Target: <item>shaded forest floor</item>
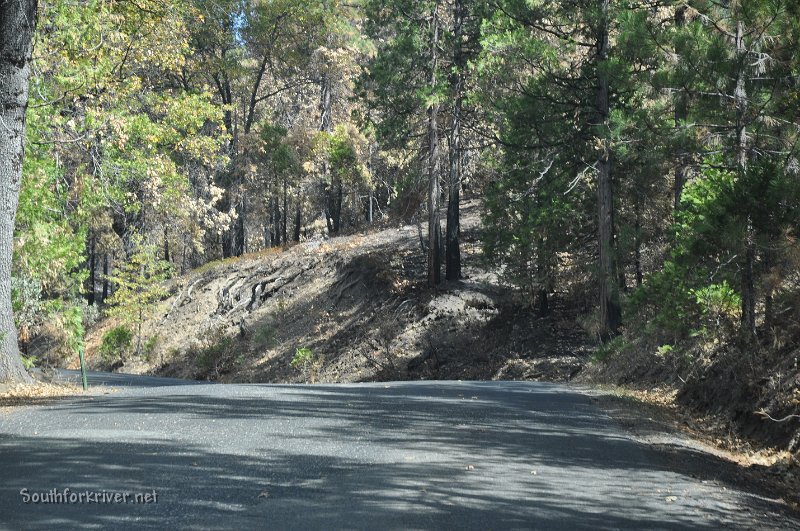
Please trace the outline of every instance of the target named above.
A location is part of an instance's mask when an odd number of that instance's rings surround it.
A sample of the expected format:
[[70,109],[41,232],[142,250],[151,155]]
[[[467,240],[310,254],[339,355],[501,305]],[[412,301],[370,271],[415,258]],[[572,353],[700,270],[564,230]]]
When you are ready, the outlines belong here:
[[[381,227],[359,234],[303,242],[284,250],[273,250],[210,264],[172,281],[171,292],[144,327],[144,337],[155,338],[147,355],[120,360],[103,360],[97,352],[103,335],[114,323],[108,320],[89,333],[87,356],[92,368],[230,382],[346,382],[421,379],[515,379],[567,381],[580,371],[593,347],[576,323],[576,317],[565,304],[556,302],[550,317],[535,319],[513,291],[501,283],[493,270],[483,266],[480,252],[478,203],[469,201],[463,208],[462,229],[464,280],[445,282],[434,292],[426,287],[425,257],[420,241],[420,226]],[[290,364],[298,349],[311,350],[306,365]]]

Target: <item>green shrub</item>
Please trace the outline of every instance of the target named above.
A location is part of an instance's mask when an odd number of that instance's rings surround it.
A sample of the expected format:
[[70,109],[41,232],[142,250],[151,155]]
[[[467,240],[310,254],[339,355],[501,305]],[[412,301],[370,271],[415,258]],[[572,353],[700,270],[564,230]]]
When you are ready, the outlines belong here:
[[36,363],[38,362],[38,358],[34,356],[21,355],[21,360],[24,367],[27,370],[34,368]]
[[260,350],[271,347],[277,342],[276,331],[271,325],[263,325],[257,329],[252,338],[252,343],[254,347]]
[[669,344],[664,344],[666,345],[662,345],[657,348],[657,352],[658,356],[663,357],[665,357],[675,351],[674,346]]
[[324,361],[323,357],[315,354],[312,350],[306,347],[296,348],[295,354],[290,362],[291,366],[301,371],[304,377],[311,381],[311,383],[316,382],[319,371],[321,368]]
[[158,335],[154,335],[145,342],[143,346],[143,352],[144,356],[147,361],[151,361],[156,350],[160,339]]
[[607,361],[624,350],[629,345],[623,336],[618,336],[604,343],[599,347],[593,356],[593,360],[597,362],[603,362]]
[[703,288],[690,290],[705,316],[706,315],[717,320],[724,318],[733,320],[739,317],[741,305],[741,298],[726,281],[724,281],[720,284],[713,284]]
[[217,377],[229,370],[234,360],[236,342],[233,338],[225,334],[223,330],[219,329],[210,332],[205,342],[195,356],[195,365],[205,373],[210,373]]
[[133,332],[125,326],[118,326],[110,330],[104,334],[99,351],[102,358],[106,361],[114,361],[117,359],[126,357],[130,351],[133,340]]
[[306,347],[300,347],[302,348],[297,348],[295,354],[292,359],[290,363],[292,367],[297,368],[303,368],[309,364],[314,360],[315,356],[312,350]]

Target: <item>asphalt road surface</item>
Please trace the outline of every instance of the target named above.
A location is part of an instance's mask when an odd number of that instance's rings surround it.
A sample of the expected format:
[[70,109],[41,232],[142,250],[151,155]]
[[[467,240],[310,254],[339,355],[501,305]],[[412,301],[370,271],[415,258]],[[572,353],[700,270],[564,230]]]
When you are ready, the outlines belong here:
[[223,385],[174,385],[176,381],[93,375],[93,381],[119,386],[108,393],[0,412],[0,527],[11,529],[436,529],[799,529],[800,523],[778,503],[721,479],[725,463],[679,445],[666,452],[647,447],[625,432],[578,390],[551,384],[512,382],[424,382],[325,386]]

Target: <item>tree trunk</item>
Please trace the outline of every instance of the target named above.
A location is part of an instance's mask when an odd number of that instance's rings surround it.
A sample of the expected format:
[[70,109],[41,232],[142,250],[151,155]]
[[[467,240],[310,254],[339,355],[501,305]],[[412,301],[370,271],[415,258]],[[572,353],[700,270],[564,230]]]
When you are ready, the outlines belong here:
[[302,224],[302,211],[299,200],[298,198],[296,208],[293,239],[296,243],[300,241],[301,228]]
[[103,274],[102,297],[102,301],[104,304],[109,295],[109,283],[108,279],[109,271],[109,261],[107,252],[105,252],[103,260]]
[[[369,189],[369,201],[367,215],[367,220],[369,225],[372,225],[373,221],[373,210],[374,188],[374,182],[370,182],[368,189]],[[373,174],[373,144],[374,143],[370,142],[368,148],[368,173],[371,177]]]
[[[675,171],[673,208],[676,212],[680,207],[680,203],[684,186],[685,186],[688,168],[685,155],[680,155],[677,160]],[[676,130],[684,126],[683,124],[688,116],[688,109],[687,94],[681,90],[676,91],[676,97],[674,113],[674,126]],[[679,6],[674,17],[676,29],[684,28],[685,20],[685,15],[687,10],[687,6]]]
[[280,226],[281,216],[279,199],[278,199],[277,194],[273,199],[274,211],[274,215],[273,246],[280,246],[281,242],[281,235]]
[[451,77],[451,91],[453,98],[453,112],[449,159],[448,205],[446,229],[445,274],[447,280],[457,280],[461,278],[460,231],[460,197],[461,175],[461,119],[463,100],[463,59],[462,40],[463,20],[464,16],[462,0],[456,0],[453,7],[454,45],[453,57],[454,71]]
[[[232,242],[233,227],[227,227],[222,231],[221,240],[222,252],[223,258],[229,258],[233,255]],[[226,189],[218,207],[221,212],[229,212],[232,203],[230,185],[226,183],[225,187]]]
[[[243,194],[240,200],[240,206],[234,233],[232,239],[232,252],[234,256],[242,256],[246,251],[246,234],[245,229],[246,207],[246,200]],[[244,194],[243,190],[239,189],[241,193]]]
[[336,191],[334,209],[334,216],[333,223],[334,233],[339,233],[341,228],[341,218],[343,198],[343,184],[341,179],[336,178]]
[[[747,147],[746,115],[748,108],[747,94],[744,74],[746,50],[744,40],[744,23],[738,19],[735,40],[737,63],[737,76],[734,97],[736,112],[736,151],[737,179],[742,180],[746,179],[748,145]],[[744,249],[744,262],[741,267],[742,271],[741,296],[741,329],[747,338],[756,338],[756,298],[754,276],[754,267],[756,255],[755,238],[755,233],[751,218],[747,215],[743,245]]]
[[[439,178],[439,150],[438,121],[439,103],[432,103],[428,110],[429,159],[428,164],[428,177],[429,181],[427,202],[428,206],[428,255],[427,259],[428,283],[429,287],[436,287],[441,281],[441,273],[440,236],[441,232],[439,206],[440,187]],[[432,89],[436,86],[436,77],[438,65],[438,44],[439,32],[437,6],[433,9],[432,22],[431,61],[430,68],[431,72],[430,85]]]
[[356,229],[360,227],[361,222],[360,218],[359,207],[363,207],[363,203],[359,199],[359,191],[358,187],[355,183],[352,187],[352,207],[350,219],[352,220],[352,224]]
[[170,257],[169,240],[168,229],[165,225],[163,233],[163,242],[164,262],[170,262]]
[[329,76],[326,72],[322,77],[321,82],[320,117],[320,131],[329,133],[333,131],[332,114],[331,81]]
[[273,247],[274,245],[275,236],[272,228],[274,225],[274,217],[275,215],[273,207],[273,200],[270,196],[267,201],[267,209],[269,212],[269,218],[267,223],[265,227],[265,247]]
[[143,321],[143,310],[141,305],[138,312],[137,331],[136,356],[140,356],[141,354],[142,325]]
[[536,281],[539,285],[537,296],[537,301],[538,313],[540,317],[548,316],[549,312],[548,289],[550,284],[549,277],[549,269],[546,258],[545,239],[541,234],[537,241],[536,260]]
[[[326,216],[326,222],[329,233],[334,234],[339,232],[339,225],[337,209],[337,186],[336,179],[330,175],[330,169],[327,159],[323,163],[322,172],[325,194]],[[331,81],[328,73],[324,73],[321,80],[320,117],[320,132],[331,133],[333,129],[332,114]]]
[[[774,312],[774,291],[775,287],[771,279],[765,287],[764,320],[764,326],[765,336],[774,342],[775,336],[773,332],[774,322],[775,317]],[[764,271],[768,274],[772,273],[772,267],[774,260],[774,242],[771,242],[763,256],[764,264]]]
[[91,231],[89,246],[89,274],[87,296],[87,301],[89,305],[95,305],[96,263],[96,238],[93,231]]
[[748,216],[746,229],[745,242],[744,263],[742,264],[741,303],[741,328],[746,337],[751,339],[756,337],[756,301],[754,275],[754,267],[756,254],[754,232],[752,224]]
[[608,19],[609,0],[600,0],[601,18],[598,28],[597,45],[597,95],[598,127],[602,129],[602,148],[598,163],[598,184],[597,189],[598,197],[599,251],[600,336],[604,341],[617,334],[620,322],[621,312],[619,298],[619,290],[615,273],[613,217],[612,158],[610,143],[606,134],[610,112],[608,75],[604,70],[609,54]]
[[283,183],[283,208],[282,231],[282,238],[285,246],[288,242],[288,231],[287,224],[288,209],[287,186],[287,182],[285,177]]
[[29,64],[32,52],[32,42],[37,16],[37,0],[0,1],[0,337],[0,382],[18,382],[31,380],[21,362],[17,340],[17,331],[14,320],[11,297],[11,276],[15,218],[18,205],[24,155],[25,119],[28,98]]
[[634,253],[635,278],[637,287],[641,287],[643,283],[643,275],[641,253],[641,249],[642,245],[641,240],[641,216],[640,209],[637,207],[636,211]]

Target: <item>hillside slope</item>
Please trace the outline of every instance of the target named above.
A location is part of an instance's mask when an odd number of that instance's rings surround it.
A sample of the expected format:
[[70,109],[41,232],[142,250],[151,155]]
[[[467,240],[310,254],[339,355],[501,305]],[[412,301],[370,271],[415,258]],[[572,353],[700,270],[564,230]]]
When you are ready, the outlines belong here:
[[[121,371],[239,382],[293,382],[306,381],[345,382],[396,379],[530,379],[567,380],[580,370],[590,349],[573,319],[560,315],[558,305],[552,317],[536,319],[529,310],[521,307],[511,290],[501,284],[496,274],[480,266],[478,204],[469,202],[464,208],[462,231],[465,279],[443,284],[438,290],[429,290],[425,283],[425,262],[416,225],[379,229],[369,233],[305,242],[282,251],[270,251],[212,264],[174,280],[169,298],[163,301],[143,329],[145,337],[158,337],[154,351],[144,358],[127,359],[113,367]],[[91,332],[87,349],[91,365],[102,368],[105,362],[96,354],[102,335],[113,323],[108,321]],[[290,364],[298,349],[311,349],[306,366]]]

